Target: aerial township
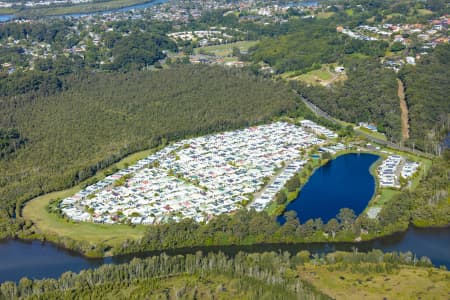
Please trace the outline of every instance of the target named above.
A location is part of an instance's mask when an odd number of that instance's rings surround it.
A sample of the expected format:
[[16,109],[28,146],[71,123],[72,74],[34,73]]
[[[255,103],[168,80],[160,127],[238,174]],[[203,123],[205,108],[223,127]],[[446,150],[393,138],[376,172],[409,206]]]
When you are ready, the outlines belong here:
[[[171,219],[177,221],[183,218],[191,218],[197,221],[206,221],[215,215],[232,212],[241,208],[244,203],[248,203],[248,208],[263,210],[291,177],[298,172],[306,161],[302,154],[302,150],[327,143],[327,138],[335,138],[337,134],[308,120],[303,120],[299,126],[283,122],[279,122],[185,140],[172,144],[129,167],[105,178],[100,181],[61,201],[60,206],[62,213],[72,220],[111,224],[121,222],[130,222],[134,224],[151,224],[165,222]],[[254,193],[264,190],[254,199]],[[268,186],[264,187],[268,180],[272,181]]]

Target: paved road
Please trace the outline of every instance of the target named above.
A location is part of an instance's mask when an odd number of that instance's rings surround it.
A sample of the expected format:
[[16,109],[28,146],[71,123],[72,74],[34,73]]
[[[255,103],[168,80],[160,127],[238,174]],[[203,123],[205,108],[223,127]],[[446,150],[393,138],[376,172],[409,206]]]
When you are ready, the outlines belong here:
[[[364,137],[370,141],[379,144],[384,145],[390,148],[402,151],[409,152],[413,153],[417,155],[432,159],[435,157],[431,154],[427,153],[414,149],[384,140],[374,137],[366,133],[359,131],[355,131],[355,133]],[[300,97],[304,104],[308,107],[317,115],[335,123],[341,125],[341,123],[337,120],[315,105],[301,94],[295,91]]]

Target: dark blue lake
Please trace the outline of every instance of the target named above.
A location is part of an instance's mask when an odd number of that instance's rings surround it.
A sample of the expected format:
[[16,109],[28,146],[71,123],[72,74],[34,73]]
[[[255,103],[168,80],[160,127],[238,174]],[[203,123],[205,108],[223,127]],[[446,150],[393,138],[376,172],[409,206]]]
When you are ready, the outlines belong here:
[[[341,208],[351,208],[357,216],[364,210],[371,199],[375,191],[375,180],[370,173],[370,167],[380,157],[376,155],[364,153],[358,154],[346,154],[328,162],[328,163],[316,170],[304,186],[296,199],[287,206],[286,211],[295,210],[302,224],[310,219],[321,218],[325,223],[336,216]],[[282,225],[285,221],[284,216],[280,216],[278,220]]]

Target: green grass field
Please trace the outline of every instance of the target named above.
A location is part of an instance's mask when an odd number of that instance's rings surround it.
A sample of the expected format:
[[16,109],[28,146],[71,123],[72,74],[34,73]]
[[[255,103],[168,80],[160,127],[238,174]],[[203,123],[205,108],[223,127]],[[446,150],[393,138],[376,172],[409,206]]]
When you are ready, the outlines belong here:
[[257,44],[260,41],[240,41],[238,42],[219,45],[210,46],[199,48],[194,49],[194,53],[199,54],[201,50],[207,53],[213,53],[214,55],[224,57],[233,55],[232,54],[232,49],[235,47],[239,48],[242,51],[246,51],[251,47]]
[[319,266],[311,264],[307,264],[298,268],[298,272],[301,278],[311,283],[317,288],[334,299],[447,299],[450,292],[450,286],[449,284],[450,272],[433,268],[416,268],[408,266],[401,266],[399,270],[395,270],[391,273],[384,273],[368,272],[364,274],[348,270],[331,270],[326,266]]
[[418,15],[430,15],[434,13],[430,10],[426,9],[419,9],[416,11],[420,14]]
[[336,13],[332,12],[319,12],[317,16],[318,19],[327,19],[334,15]]
[[390,189],[384,188],[379,190],[377,194],[371,203],[371,206],[382,206],[386,204],[388,202],[395,196],[400,194],[402,192],[401,191],[393,189]]
[[373,137],[379,139],[386,141],[387,141],[387,139],[385,135],[379,132],[375,132],[368,129],[366,128],[360,127],[354,130],[357,132],[360,132]]
[[15,14],[13,13],[17,12],[17,10],[12,8],[0,8],[0,15],[7,14]]
[[313,70],[304,74],[298,75],[296,71],[287,72],[281,75],[281,78],[285,79],[302,81],[309,85],[328,85],[334,82],[342,81],[347,78],[343,72],[342,74],[334,73],[334,69],[335,65],[331,64],[324,64],[321,68],[317,70]]

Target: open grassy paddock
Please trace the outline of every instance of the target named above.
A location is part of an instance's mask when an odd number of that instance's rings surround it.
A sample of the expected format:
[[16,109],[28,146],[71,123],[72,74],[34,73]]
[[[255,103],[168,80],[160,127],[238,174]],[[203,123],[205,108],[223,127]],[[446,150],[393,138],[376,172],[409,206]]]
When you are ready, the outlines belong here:
[[394,270],[390,273],[367,272],[363,273],[352,271],[348,269],[338,270],[332,270],[327,265],[319,266],[311,264],[307,264],[298,268],[298,272],[301,278],[309,282],[334,299],[447,299],[450,292],[450,285],[448,284],[450,277],[450,272],[433,268],[417,268],[406,266],[401,266],[398,270]]
[[199,48],[197,48],[194,50],[196,54],[199,54],[201,50],[207,53],[213,53],[214,55],[223,57],[230,56],[232,55],[232,51],[234,47],[236,47],[240,49],[240,51],[246,51],[251,47],[257,44],[260,41],[240,41],[238,42],[219,45],[210,46]]
[[288,72],[281,75],[282,78],[292,80],[296,80],[301,81],[309,85],[321,85],[326,86],[331,84],[335,82],[343,81],[347,79],[346,73],[335,73],[334,70],[335,65],[331,64],[324,64],[320,69],[314,70],[300,75],[296,75],[296,71]]

